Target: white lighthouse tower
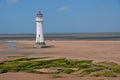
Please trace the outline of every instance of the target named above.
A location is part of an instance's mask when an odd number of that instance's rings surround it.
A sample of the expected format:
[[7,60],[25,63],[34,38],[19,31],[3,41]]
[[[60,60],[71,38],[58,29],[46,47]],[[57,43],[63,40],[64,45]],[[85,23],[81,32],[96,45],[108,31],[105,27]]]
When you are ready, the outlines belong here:
[[44,47],[45,45],[44,35],[43,28],[43,23],[44,19],[43,21],[43,16],[42,12],[39,11],[37,14],[36,21],[36,45],[40,47]]

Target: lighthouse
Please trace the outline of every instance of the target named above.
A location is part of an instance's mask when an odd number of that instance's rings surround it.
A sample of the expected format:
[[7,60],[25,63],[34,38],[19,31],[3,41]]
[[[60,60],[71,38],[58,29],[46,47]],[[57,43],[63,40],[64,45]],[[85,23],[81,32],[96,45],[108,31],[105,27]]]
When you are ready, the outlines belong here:
[[37,48],[39,46],[40,47],[44,47],[45,46],[44,33],[43,28],[43,24],[44,20],[43,19],[43,15],[41,11],[38,11],[36,19],[36,42]]

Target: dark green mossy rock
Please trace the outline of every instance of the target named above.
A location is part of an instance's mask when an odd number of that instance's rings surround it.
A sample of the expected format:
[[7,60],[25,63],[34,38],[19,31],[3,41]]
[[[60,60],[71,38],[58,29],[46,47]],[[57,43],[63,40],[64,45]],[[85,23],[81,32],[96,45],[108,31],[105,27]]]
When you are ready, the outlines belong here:
[[101,72],[97,72],[91,76],[102,77],[117,77],[117,74],[111,71],[99,71]]
[[[36,70],[47,68],[52,68],[50,67],[57,68],[55,73],[58,74],[59,73],[63,73],[70,74],[74,72],[77,72],[78,71],[80,75],[81,76],[85,76],[87,75],[92,76],[90,75],[94,76],[98,76],[111,77],[115,77],[120,74],[120,65],[113,62],[107,62],[91,63],[94,61],[90,60],[79,60],[81,61],[73,60],[69,60],[64,58],[60,59],[50,60],[38,60],[42,58],[23,58],[19,59],[7,61],[4,61],[0,62],[0,73],[13,72],[18,72],[20,71],[34,73],[43,73]],[[74,68],[77,68],[77,70],[72,69]],[[80,70],[82,72],[79,72]],[[54,73],[50,73],[53,74],[54,74]]]

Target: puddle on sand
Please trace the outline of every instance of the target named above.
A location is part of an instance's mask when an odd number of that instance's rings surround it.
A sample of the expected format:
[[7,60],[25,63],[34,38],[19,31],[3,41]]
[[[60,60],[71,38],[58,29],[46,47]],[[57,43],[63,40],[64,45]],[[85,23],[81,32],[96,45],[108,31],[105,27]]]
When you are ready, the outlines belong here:
[[9,53],[10,52],[14,52],[20,49],[18,48],[16,48],[16,42],[14,41],[7,41],[5,45],[6,45],[7,48],[8,46],[8,50],[7,51],[3,51]]
[[16,42],[9,42],[9,40],[6,44],[7,47],[11,49],[15,48],[16,46]]

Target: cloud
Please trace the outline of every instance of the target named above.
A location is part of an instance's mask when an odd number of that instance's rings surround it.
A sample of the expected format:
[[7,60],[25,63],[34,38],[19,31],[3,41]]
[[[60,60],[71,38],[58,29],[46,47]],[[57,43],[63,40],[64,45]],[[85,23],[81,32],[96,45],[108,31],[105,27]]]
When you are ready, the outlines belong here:
[[9,4],[15,4],[19,2],[19,0],[7,0],[5,1]]
[[58,9],[59,12],[64,12],[70,9],[70,7],[66,6],[62,6],[59,8]]

